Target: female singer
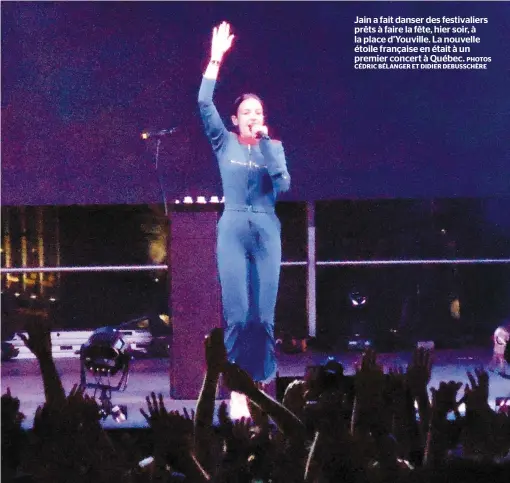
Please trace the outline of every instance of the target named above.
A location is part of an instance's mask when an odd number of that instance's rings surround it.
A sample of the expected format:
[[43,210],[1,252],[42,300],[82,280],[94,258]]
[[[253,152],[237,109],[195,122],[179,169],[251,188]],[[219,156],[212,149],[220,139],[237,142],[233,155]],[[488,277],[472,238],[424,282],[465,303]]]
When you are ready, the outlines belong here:
[[225,201],[224,211],[218,223],[217,240],[217,258],[225,323],[225,344],[228,360],[238,365],[249,373],[255,381],[266,383],[274,378],[276,371],[274,328],[274,315],[278,289],[281,259],[280,223],[275,212],[275,204],[278,193],[287,191],[291,185],[282,143],[271,139],[265,122],[262,101],[254,94],[244,94],[235,101],[231,120],[237,133],[227,130],[213,102],[213,94],[219,70],[225,53],[230,49],[234,36],[230,34],[230,25],[224,22],[213,30],[210,61],[203,76],[198,96],[198,103],[205,130],[219,165]]

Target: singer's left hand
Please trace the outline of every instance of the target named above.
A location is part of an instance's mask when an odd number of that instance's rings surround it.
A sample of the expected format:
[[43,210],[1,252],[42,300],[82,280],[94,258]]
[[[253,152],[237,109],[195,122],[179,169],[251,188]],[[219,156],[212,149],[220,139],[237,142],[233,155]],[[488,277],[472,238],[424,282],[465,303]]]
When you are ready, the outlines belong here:
[[260,136],[267,135],[268,135],[268,127],[264,125],[254,125],[251,130],[253,137],[256,138]]

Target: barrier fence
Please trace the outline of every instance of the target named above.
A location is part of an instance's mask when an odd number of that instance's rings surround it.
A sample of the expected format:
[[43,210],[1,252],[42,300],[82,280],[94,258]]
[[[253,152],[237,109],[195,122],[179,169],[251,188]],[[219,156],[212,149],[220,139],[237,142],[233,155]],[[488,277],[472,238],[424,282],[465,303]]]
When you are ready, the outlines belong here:
[[[480,259],[426,259],[394,260],[339,260],[317,261],[313,265],[317,267],[340,266],[387,266],[410,265],[478,265],[510,264],[510,258],[482,258]],[[72,272],[76,273],[83,272],[111,272],[168,270],[169,266],[165,264],[159,265],[114,265],[80,266],[30,267],[5,267],[0,269],[0,274],[35,273],[49,272],[56,273]],[[65,331],[55,331],[51,333],[53,352],[54,358],[77,358],[81,345],[86,342],[93,331],[67,330]],[[309,336],[315,336],[315,306],[316,302],[315,285],[315,269],[313,280],[308,280],[308,297]],[[17,335],[10,341],[19,351],[18,359],[31,359],[36,358],[24,344],[20,337]],[[310,266],[309,261],[282,261],[282,267],[291,266]]]

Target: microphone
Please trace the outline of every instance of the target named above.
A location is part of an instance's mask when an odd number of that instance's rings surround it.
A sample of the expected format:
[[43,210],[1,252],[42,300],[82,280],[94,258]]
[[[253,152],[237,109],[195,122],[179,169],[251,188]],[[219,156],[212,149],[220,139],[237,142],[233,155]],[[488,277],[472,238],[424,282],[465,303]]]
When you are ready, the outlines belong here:
[[[269,139],[269,136],[264,131],[260,130],[255,135],[255,139]],[[253,129],[254,125],[250,124],[249,127],[251,132],[253,133]]]
[[173,127],[175,128],[168,129],[164,129],[157,131],[146,131],[142,132],[141,136],[143,140],[147,139],[151,137],[161,137],[167,135],[172,134],[179,128],[177,127]]

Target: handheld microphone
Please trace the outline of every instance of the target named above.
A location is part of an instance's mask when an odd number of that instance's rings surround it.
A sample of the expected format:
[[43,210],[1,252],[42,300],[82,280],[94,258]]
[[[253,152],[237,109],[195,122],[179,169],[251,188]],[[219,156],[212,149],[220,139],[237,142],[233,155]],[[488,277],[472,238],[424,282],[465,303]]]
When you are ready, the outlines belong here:
[[[264,131],[260,130],[254,135],[255,139],[269,138],[269,137]],[[249,127],[251,132],[253,133],[253,129],[254,125],[250,123]]]
[[173,127],[175,128],[168,129],[164,129],[157,131],[146,131],[142,132],[141,136],[143,140],[147,139],[151,137],[161,137],[167,135],[172,134],[179,128],[177,127]]

